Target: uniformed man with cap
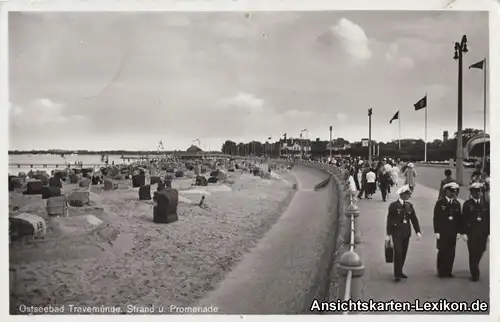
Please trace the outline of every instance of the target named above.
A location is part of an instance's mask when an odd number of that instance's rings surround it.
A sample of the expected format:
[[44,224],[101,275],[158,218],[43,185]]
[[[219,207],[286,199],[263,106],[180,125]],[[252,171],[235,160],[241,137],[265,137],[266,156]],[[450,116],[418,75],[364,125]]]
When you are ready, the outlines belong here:
[[469,254],[469,265],[471,276],[471,280],[475,282],[479,280],[480,273],[479,268],[479,264],[483,254],[486,250],[486,246],[490,231],[490,224],[489,205],[482,197],[484,185],[479,182],[474,182],[469,187],[471,198],[463,203],[463,219],[462,232],[466,237]]
[[413,227],[419,240],[421,236],[419,222],[412,204],[407,201],[411,195],[411,190],[408,185],[404,185],[395,192],[399,195],[399,199],[389,205],[386,227],[386,240],[388,241],[392,239],[394,250],[394,277],[396,282],[398,282],[403,278],[408,278],[403,272],[403,268],[405,261],[409,244],[409,240],[411,235],[411,229],[410,222]]
[[462,216],[460,203],[456,200],[460,186],[454,181],[443,186],[444,196],[435,203],[433,221],[434,231],[437,241],[436,243],[438,251],[437,258],[437,266],[438,276],[442,278],[453,277],[452,272],[455,256],[456,242],[459,237],[461,232]]

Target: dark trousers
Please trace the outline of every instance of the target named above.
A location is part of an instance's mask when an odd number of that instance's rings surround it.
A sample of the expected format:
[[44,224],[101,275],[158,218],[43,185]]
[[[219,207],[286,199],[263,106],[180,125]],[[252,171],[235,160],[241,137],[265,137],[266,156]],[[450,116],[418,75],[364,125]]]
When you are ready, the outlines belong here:
[[387,195],[389,191],[390,193],[389,189],[389,185],[387,185],[381,184],[380,187],[382,197],[383,201],[386,201]]
[[483,255],[485,250],[486,250],[487,236],[469,236],[467,243],[469,254],[469,267],[472,278],[479,278],[480,274],[479,268],[479,264]]
[[365,194],[366,197],[366,183],[367,182],[363,183],[362,184],[360,191],[358,195],[358,199],[362,199],[363,198],[363,194]]
[[403,268],[406,258],[408,248],[409,244],[409,237],[393,236],[394,258],[394,277],[400,277],[403,273]]
[[456,241],[456,233],[451,235],[445,236],[441,235],[437,242],[438,253],[437,256],[437,271],[440,276],[449,276],[452,272],[455,257]]

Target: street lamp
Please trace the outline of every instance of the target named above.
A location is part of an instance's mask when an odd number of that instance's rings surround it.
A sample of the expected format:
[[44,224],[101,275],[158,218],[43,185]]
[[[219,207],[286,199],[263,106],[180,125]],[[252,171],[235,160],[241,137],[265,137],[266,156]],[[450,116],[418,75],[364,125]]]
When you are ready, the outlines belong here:
[[455,52],[454,59],[458,61],[458,93],[457,116],[457,140],[456,163],[456,178],[459,185],[463,185],[463,129],[462,131],[463,123],[463,106],[462,102],[463,94],[462,92],[463,88],[463,54],[468,52],[467,43],[467,38],[464,34],[460,43],[456,41],[454,46]]

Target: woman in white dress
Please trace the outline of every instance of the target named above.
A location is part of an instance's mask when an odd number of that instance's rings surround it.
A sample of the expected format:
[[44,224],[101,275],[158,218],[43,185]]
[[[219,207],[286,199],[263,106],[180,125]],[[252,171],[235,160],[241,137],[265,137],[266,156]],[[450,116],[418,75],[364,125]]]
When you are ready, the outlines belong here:
[[396,187],[398,186],[399,172],[400,172],[398,166],[396,165],[392,167],[391,166],[390,173],[392,181]]
[[413,193],[416,182],[415,179],[417,174],[416,173],[413,163],[409,163],[407,166],[407,168],[404,172],[405,181],[405,185],[409,185],[411,191],[412,191]]

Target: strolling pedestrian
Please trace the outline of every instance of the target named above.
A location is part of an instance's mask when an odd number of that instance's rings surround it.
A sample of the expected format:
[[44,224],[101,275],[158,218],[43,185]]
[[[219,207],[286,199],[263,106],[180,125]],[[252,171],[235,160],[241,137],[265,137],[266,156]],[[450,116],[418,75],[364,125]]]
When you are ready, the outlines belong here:
[[444,171],[445,177],[441,182],[439,191],[438,196],[438,200],[444,197],[444,191],[443,189],[444,185],[449,184],[447,183],[455,182],[455,181],[452,177],[452,172],[449,168]]
[[388,174],[390,178],[390,185],[388,187],[387,192],[389,193],[391,192],[391,188],[394,184],[393,179],[392,181],[392,177],[391,170],[392,172],[392,167],[390,163],[390,159],[389,162],[386,163],[383,168],[383,172]]
[[388,194],[391,191],[389,190],[392,184],[392,181],[389,170],[384,170],[381,175],[379,179],[379,186],[381,191],[382,199],[385,203],[386,202]]
[[399,195],[399,200],[392,202],[389,206],[386,224],[386,241],[390,241],[392,239],[394,250],[394,278],[397,283],[403,278],[408,278],[403,272],[403,267],[406,259],[411,233],[411,229],[410,222],[414,229],[418,239],[421,239],[421,232],[419,222],[412,204],[408,200],[411,194],[411,190],[408,185],[404,185],[395,192]]
[[370,165],[368,164],[366,164],[361,174],[361,189],[358,195],[358,199],[362,199],[364,194],[366,199],[367,195],[367,188],[366,175],[369,171],[370,169]]
[[458,183],[452,182],[444,185],[445,196],[436,202],[434,209],[433,222],[434,231],[436,239],[436,246],[438,251],[437,258],[437,266],[438,276],[441,278],[454,277],[452,273],[455,256],[456,242],[460,235],[462,222],[462,216],[460,203],[456,200],[459,189]]
[[372,195],[376,192],[376,174],[374,169],[369,169],[369,170],[366,174],[366,185],[365,194],[367,199],[372,199]]
[[404,171],[405,183],[405,185],[408,185],[413,193],[414,191],[415,184],[416,172],[414,168],[414,164],[413,163],[409,163]]
[[471,280],[475,282],[479,280],[480,275],[479,264],[486,249],[487,241],[489,237],[490,227],[490,218],[489,205],[483,197],[482,199],[482,191],[484,187],[483,183],[475,182],[470,185],[469,187],[471,198],[463,203],[463,221],[462,232],[466,238],[469,254],[469,267],[471,276]]
[[399,169],[397,165],[393,165],[390,171],[391,173],[391,178],[394,185],[394,186],[398,187],[399,186],[398,182],[399,176]]
[[474,183],[475,182],[484,182],[484,177],[482,172],[480,171],[482,170],[475,170],[472,174],[470,180],[470,184]]

